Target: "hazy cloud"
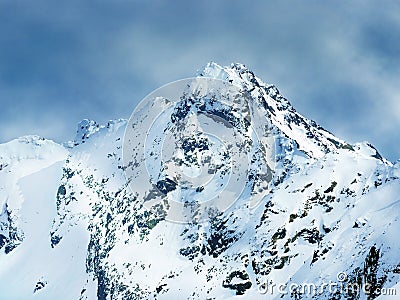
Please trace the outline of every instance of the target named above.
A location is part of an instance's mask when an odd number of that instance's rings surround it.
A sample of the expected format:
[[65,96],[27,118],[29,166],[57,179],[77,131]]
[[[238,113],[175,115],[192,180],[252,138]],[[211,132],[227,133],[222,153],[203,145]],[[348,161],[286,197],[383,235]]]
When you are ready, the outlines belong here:
[[281,91],[303,115],[312,118],[336,134],[353,142],[367,139],[377,146],[385,156],[393,160],[400,158],[400,152],[398,148],[400,119],[399,83],[400,65],[400,5],[391,1],[270,1],[180,1],[169,3],[162,1],[70,1],[66,2],[44,1],[0,1],[0,128],[0,142],[25,134],[38,134],[61,141],[73,138],[76,124],[83,118],[91,118],[101,122],[120,117],[128,118],[136,103],[154,89],[165,83],[194,75],[197,69],[211,60],[223,64],[243,62],[265,81],[276,84]]

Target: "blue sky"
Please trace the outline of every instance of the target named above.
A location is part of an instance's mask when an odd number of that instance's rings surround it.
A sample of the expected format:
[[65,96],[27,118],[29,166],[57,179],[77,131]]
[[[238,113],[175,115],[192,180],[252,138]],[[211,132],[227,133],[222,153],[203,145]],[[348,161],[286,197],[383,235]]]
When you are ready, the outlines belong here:
[[8,1],[0,0],[0,143],[22,135],[37,134],[60,142],[73,139],[77,122],[86,117],[102,123],[115,118],[128,118],[137,103],[152,90],[166,83],[194,75],[198,69],[211,60],[224,65],[236,62],[244,63],[266,82],[275,84],[301,114],[314,120],[338,136],[352,142],[367,140],[376,146],[384,156],[393,161],[400,157],[400,2],[383,0],[377,1],[235,1],[120,1]]

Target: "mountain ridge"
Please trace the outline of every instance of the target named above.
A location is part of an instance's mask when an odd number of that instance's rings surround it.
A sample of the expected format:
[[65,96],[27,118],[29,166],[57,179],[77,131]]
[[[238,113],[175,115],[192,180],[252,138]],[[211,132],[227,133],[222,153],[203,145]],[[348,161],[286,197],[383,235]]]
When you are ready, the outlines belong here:
[[[0,205],[0,288],[9,299],[209,299],[232,298],[254,299],[266,297],[259,290],[268,282],[287,284],[311,282],[320,286],[328,281],[337,282],[339,272],[345,272],[349,283],[371,281],[373,289],[370,299],[378,297],[377,289],[394,287],[399,281],[400,259],[397,253],[396,231],[400,226],[397,210],[400,191],[400,166],[387,161],[367,142],[350,145],[299,114],[274,86],[265,84],[249,70],[239,63],[225,68],[211,62],[198,72],[198,76],[223,80],[238,86],[249,95],[252,125],[267,125],[275,140],[275,171],[269,189],[262,190],[260,203],[250,211],[246,199],[239,199],[228,209],[215,215],[204,223],[177,224],[165,221],[155,208],[146,209],[125,178],[122,151],[127,120],[120,119],[100,125],[90,120],[83,120],[78,126],[76,138],[63,146],[38,137],[25,137],[0,145]],[[320,299],[365,299],[365,293],[332,293],[326,291],[313,297]],[[289,299],[306,297],[297,292],[282,294],[277,292],[270,297]],[[255,178],[253,188],[263,187],[263,181]],[[37,224],[28,224],[28,220],[36,220]]]

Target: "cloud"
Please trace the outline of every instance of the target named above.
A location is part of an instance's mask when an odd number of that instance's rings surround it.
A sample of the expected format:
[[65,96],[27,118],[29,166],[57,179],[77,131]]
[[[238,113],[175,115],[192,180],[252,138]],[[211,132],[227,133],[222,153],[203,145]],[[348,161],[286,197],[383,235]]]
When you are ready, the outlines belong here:
[[198,68],[212,60],[222,64],[243,62],[265,81],[275,83],[301,113],[316,120],[329,130],[352,141],[369,139],[390,159],[400,158],[400,151],[396,143],[400,138],[396,130],[399,124],[398,77],[400,66],[398,54],[400,45],[399,34],[392,28],[399,28],[398,4],[392,2],[356,1],[349,3],[334,1],[310,1],[304,2],[282,1],[254,1],[250,4],[242,1],[179,1],[173,4],[162,1],[119,1],[111,2],[71,1],[57,4],[51,1],[25,2],[1,2],[0,16],[4,23],[0,32],[0,65],[0,127],[0,141],[28,133],[36,132],[63,142],[73,136],[76,123],[83,118],[92,118],[102,123],[111,118],[128,117],[136,104],[147,94],[161,85],[178,79],[193,76]]

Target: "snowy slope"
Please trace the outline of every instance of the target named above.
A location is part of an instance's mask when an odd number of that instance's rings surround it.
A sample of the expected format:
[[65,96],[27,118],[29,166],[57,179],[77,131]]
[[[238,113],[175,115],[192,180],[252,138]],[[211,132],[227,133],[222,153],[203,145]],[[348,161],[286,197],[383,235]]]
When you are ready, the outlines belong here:
[[[267,128],[273,135],[276,148],[274,175],[267,189],[257,166],[252,166],[255,175],[246,180],[261,200],[256,207],[249,207],[248,200],[242,197],[226,210],[213,215],[205,222],[177,223],[166,221],[155,207],[145,207],[139,193],[131,191],[124,173],[128,166],[124,165],[122,154],[124,133],[128,120],[115,120],[103,125],[87,120],[80,122],[75,141],[61,145],[35,136],[22,138],[0,145],[0,299],[264,299],[373,299],[394,286],[400,294],[400,246],[398,235],[400,228],[400,164],[392,164],[381,157],[376,149],[366,142],[350,145],[299,114],[274,86],[265,83],[242,65],[237,63],[225,68],[211,62],[198,73],[199,77],[220,79],[235,84],[249,96],[246,104],[253,113],[247,117],[254,128]],[[337,289],[350,284],[364,285],[370,283],[370,295]],[[304,283],[312,283],[322,291],[309,295],[289,288]],[[334,292],[322,286],[338,283]],[[387,295],[381,299],[396,299]],[[276,284],[274,291],[270,282]]]

